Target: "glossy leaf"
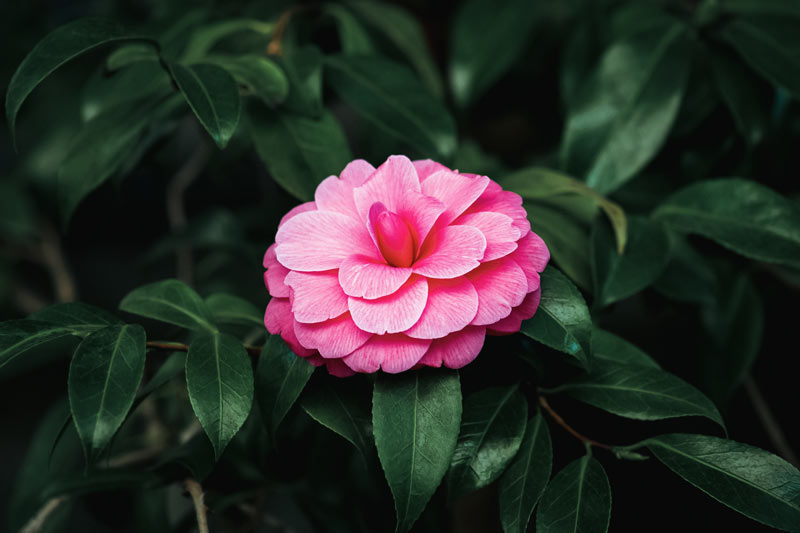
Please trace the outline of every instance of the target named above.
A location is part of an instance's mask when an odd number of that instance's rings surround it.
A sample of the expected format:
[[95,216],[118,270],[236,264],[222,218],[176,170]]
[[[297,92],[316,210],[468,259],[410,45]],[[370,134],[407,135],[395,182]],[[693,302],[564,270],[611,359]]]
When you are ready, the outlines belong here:
[[591,264],[595,290],[594,294],[596,305],[605,306],[633,295],[654,283],[665,268],[670,256],[670,242],[662,224],[643,217],[628,217],[628,239],[624,252],[619,253],[615,243],[615,239],[611,229],[604,220],[598,219],[593,227],[591,248],[592,258]]
[[536,517],[536,533],[554,533],[569,532],[592,533],[596,532],[605,533],[608,529],[611,507],[611,491],[608,479],[602,466],[596,459],[587,455],[570,463],[552,479],[540,501]]
[[58,303],[47,307],[31,314],[29,319],[41,321],[82,331],[88,331],[92,328],[97,329],[120,324],[121,320],[103,309],[82,302],[71,302],[67,303]]
[[527,416],[527,402],[517,386],[489,388],[470,395],[464,400],[460,433],[447,477],[448,497],[452,503],[464,495],[486,486],[498,478],[516,455],[524,435]]
[[172,76],[195,115],[220,148],[224,148],[235,132],[240,119],[241,105],[238,88],[234,79],[226,70],[216,65],[208,63],[201,63],[188,66],[176,63],[169,66]]
[[174,379],[185,371],[186,353],[182,352],[174,352],[163,362],[156,372],[141,388],[137,394],[131,409],[131,412],[146,399],[151,394]]
[[538,17],[537,7],[526,0],[515,0],[498,4],[489,0],[469,0],[463,4],[454,19],[450,45],[451,55],[449,69],[449,80],[455,103],[462,108],[486,91],[519,57],[530,37],[532,28]]
[[212,22],[199,27],[193,31],[187,43],[181,60],[188,63],[202,60],[207,53],[218,43],[228,37],[246,32],[252,32],[262,35],[268,35],[272,32],[274,25],[256,19],[242,18],[226,19]]
[[228,444],[244,423],[250,413],[253,397],[253,372],[248,353],[239,341],[232,336],[222,333],[198,336],[190,345],[186,360],[186,381],[190,402],[195,413],[214,447],[215,456],[218,460]]
[[152,44],[142,43],[132,43],[120,47],[110,54],[106,60],[106,68],[110,71],[114,71],[138,62],[159,62],[158,50]]
[[82,444],[87,462],[91,464],[97,461],[124,420],[133,403],[144,371],[146,335],[144,329],[137,325],[118,325],[105,328],[87,336],[78,347],[71,361],[68,379],[70,410]]
[[294,196],[304,201],[313,200],[317,185],[330,175],[338,175],[352,158],[347,140],[341,127],[333,115],[326,111],[317,119],[259,108],[251,116],[251,135],[257,151],[275,181]]
[[681,379],[660,369],[643,366],[617,363],[602,359],[596,359],[593,364],[591,373],[572,380],[549,391],[551,393],[564,392],[579,400],[622,417],[640,420],[658,420],[686,416],[703,416],[717,423],[724,428],[724,423],[715,405],[701,392]]
[[322,62],[323,56],[319,49],[313,46],[289,47],[278,60],[289,81],[289,93],[284,105],[288,111],[312,118],[318,118],[323,114],[322,95],[322,74],[323,66]]
[[703,435],[671,434],[648,439],[645,443],[650,451],[663,463],[684,479],[722,503],[753,519],[780,530],[796,530],[800,521],[800,472],[785,460],[758,448],[733,441]]
[[252,95],[260,99],[269,106],[277,106],[285,101],[289,92],[289,82],[284,72],[276,63],[265,57],[253,54],[234,56],[227,56],[217,55],[208,57],[204,60],[222,67],[232,75],[237,83],[244,89],[245,94]]
[[582,222],[568,215],[561,209],[543,203],[531,202],[524,202],[533,231],[543,239],[547,245],[553,261],[576,285],[586,290],[591,290],[592,285],[590,264],[588,251],[590,247],[589,230]]
[[648,355],[637,347],[620,337],[602,329],[595,327],[592,334],[592,344],[593,356],[597,358],[606,360],[623,365],[638,365],[657,369],[661,366]]
[[188,329],[215,332],[216,328],[213,324],[211,314],[200,296],[189,286],[178,280],[171,279],[142,286],[130,292],[120,303],[120,309],[127,312],[180,326]]
[[325,62],[326,80],[342,100],[384,133],[409,146],[420,156],[430,157],[446,161],[454,153],[456,146],[455,123],[445,107],[427,91],[407,68],[402,65],[385,60],[368,57],[329,56]]
[[56,340],[74,335],[77,331],[73,328],[32,320],[13,320],[0,322],[0,372],[29,350]]
[[304,411],[316,421],[344,438],[354,445],[365,459],[372,455],[373,440],[372,436],[371,415],[368,402],[363,401],[349,386],[351,384],[342,382],[306,389],[299,401]]
[[379,458],[394,499],[397,516],[396,532],[407,532],[420,515],[446,473],[457,442],[462,409],[459,375],[456,371],[423,370],[398,375],[378,374],[374,389],[372,418],[376,445]]
[[589,366],[591,350],[592,323],[588,309],[579,291],[563,274],[550,265],[541,275],[541,298],[539,307],[534,317],[522,323],[521,331],[526,335],[552,348],[566,353],[574,357],[585,367]]
[[653,216],[662,220],[678,231],[703,235],[738,253],[750,258],[792,266],[800,266],[800,205],[790,201],[768,188],[749,180],[732,178],[697,182],[682,189],[671,196],[655,211]]
[[674,300],[708,305],[713,304],[716,300],[717,283],[716,276],[707,259],[692,247],[685,236],[669,231],[671,256],[666,268],[654,285],[655,289],[669,298]]
[[215,293],[206,298],[205,305],[217,323],[238,324],[253,326],[263,326],[263,312],[250,302],[242,298],[232,295],[224,293]]
[[550,477],[552,466],[552,446],[548,428],[542,413],[537,413],[527,424],[523,441],[514,460],[500,478],[498,487],[501,522],[505,533],[525,533],[527,526],[535,506],[544,492]]
[[326,4],[323,8],[324,12],[332,17],[336,24],[340,41],[342,52],[349,55],[367,55],[375,53],[375,48],[368,33],[352,12],[340,5],[336,4]]

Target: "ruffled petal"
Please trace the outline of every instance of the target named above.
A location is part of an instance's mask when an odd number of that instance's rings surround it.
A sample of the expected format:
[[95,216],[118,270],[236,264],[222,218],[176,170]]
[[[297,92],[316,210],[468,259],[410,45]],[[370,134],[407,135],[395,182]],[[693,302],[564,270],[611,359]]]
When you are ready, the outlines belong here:
[[383,203],[388,210],[396,213],[403,202],[403,198],[409,191],[420,192],[420,185],[418,176],[411,161],[406,156],[390,156],[372,175],[366,183],[354,189],[354,199],[360,218],[366,222],[370,207],[377,202]]
[[339,268],[338,277],[338,282],[345,293],[350,296],[374,299],[393,294],[408,280],[412,273],[412,268],[399,268],[388,265],[384,262],[375,260],[367,256],[359,255],[352,255],[345,259]]
[[330,176],[319,184],[315,192],[315,201],[318,210],[337,212],[359,220],[355,205],[353,198],[353,186],[341,180],[335,176]]
[[517,241],[520,236],[520,231],[513,224],[513,220],[506,215],[493,212],[481,212],[463,215],[453,223],[459,225],[468,225],[478,228],[486,238],[487,244],[482,262],[488,262],[508,255],[517,248]]
[[414,191],[408,191],[404,197],[398,209],[397,214],[401,216],[407,223],[413,234],[417,244],[423,243],[436,222],[446,209],[445,204],[433,197]]
[[276,335],[280,335],[296,355],[306,357],[314,353],[314,350],[308,349],[301,345],[295,334],[294,327],[295,321],[291,313],[291,307],[288,298],[272,298],[268,304],[266,309],[264,322],[267,330],[270,334]]
[[520,266],[514,261],[508,258],[502,258],[498,260],[483,264],[467,276],[477,291],[479,300],[477,313],[472,321],[472,325],[490,325],[510,315],[513,308],[521,304],[527,292],[528,283],[525,274]]
[[275,264],[269,267],[265,273],[265,283],[272,297],[287,298],[290,296],[290,292],[285,280],[290,271],[277,262]]
[[343,359],[344,363],[353,370],[357,372],[372,373],[381,368],[388,373],[398,373],[409,369],[416,365],[427,350],[431,343],[430,340],[410,338],[402,334],[394,334],[390,335],[375,335],[368,342],[348,356]]
[[291,302],[295,319],[299,322],[308,323],[316,323],[335,318],[348,311],[347,298],[339,284],[337,271],[315,272],[311,273],[290,271],[285,280],[286,284],[291,288],[292,295]]
[[326,364],[328,372],[333,376],[342,378],[351,376],[356,373],[341,360],[343,359],[326,359]]
[[429,176],[422,184],[422,192],[426,195],[435,197],[446,205],[446,210],[439,218],[439,223],[448,224],[460,215],[476,201],[486,188],[491,180],[486,176],[470,177],[448,171],[439,171]]
[[471,282],[464,278],[457,278],[450,280],[428,280],[428,300],[420,319],[409,329],[404,332],[408,336],[416,338],[434,339],[443,337],[450,333],[463,329],[473,320],[478,310],[478,294]]
[[539,286],[540,280],[539,273],[543,271],[547,264],[550,258],[549,250],[543,240],[536,233],[529,232],[518,241],[518,248],[510,257],[518,263],[525,273],[528,283],[528,293],[536,290]]
[[321,356],[327,359],[332,358],[339,358],[349,354],[364,344],[373,335],[358,328],[348,312],[334,319],[319,323],[307,323],[295,322],[294,327],[298,341],[306,348],[319,350]]
[[472,205],[464,214],[483,212],[495,212],[503,214],[512,218],[514,226],[519,229],[521,236],[530,231],[530,223],[527,218],[527,213],[523,206],[523,200],[519,195],[511,191],[505,191],[495,182],[491,182],[489,186],[484,192]]
[[282,217],[279,223],[279,227],[280,227],[292,218],[302,213],[313,211],[317,209],[315,202],[305,202],[305,203],[298,205],[293,208],[287,213]]
[[529,319],[534,316],[539,304],[541,292],[539,289],[527,295],[521,305],[513,309],[509,316],[496,323],[488,327],[488,333],[496,335],[505,335],[515,333],[520,330],[522,321]]
[[434,340],[428,350],[418,363],[423,365],[437,368],[443,366],[454,369],[460,368],[473,361],[480,352],[484,344],[486,328],[482,327],[471,326],[453,333],[443,338]]
[[436,172],[443,171],[454,172],[450,169],[442,164],[429,159],[423,160],[416,160],[412,162],[418,174],[420,181],[423,181]]
[[362,159],[358,159],[348,163],[341,173],[340,177],[342,181],[349,184],[353,187],[357,187],[360,186],[368,180],[375,171],[375,168],[368,162]]
[[480,230],[471,226],[447,226],[442,228],[436,228],[428,237],[422,247],[417,261],[412,267],[414,272],[428,277],[442,279],[460,277],[480,265],[480,260],[484,255],[486,247],[486,240]]
[[279,264],[278,263],[275,252],[276,244],[274,243],[269,246],[265,253],[262,264],[264,268],[268,268],[275,264]]
[[395,333],[407,330],[419,319],[426,305],[428,293],[428,284],[425,278],[418,276],[412,276],[409,281],[394,293],[384,297],[371,300],[350,297],[348,304],[353,320],[358,328],[375,334]]

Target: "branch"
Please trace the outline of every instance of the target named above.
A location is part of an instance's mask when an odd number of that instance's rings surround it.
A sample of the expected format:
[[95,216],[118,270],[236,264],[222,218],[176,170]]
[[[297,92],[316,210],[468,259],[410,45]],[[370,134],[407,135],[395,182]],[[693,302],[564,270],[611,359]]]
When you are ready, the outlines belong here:
[[184,481],[184,487],[189,493],[192,499],[195,509],[199,533],[209,533],[207,518],[207,509],[202,498],[204,497],[202,487],[195,479],[188,478]]
[[539,402],[543,409],[553,418],[555,422],[580,441],[587,445],[605,449],[615,453],[615,447],[610,445],[599,442],[589,438],[580,433],[567,424],[563,418],[551,408],[548,402],[544,396],[539,396]]
[[744,384],[746,391],[759,419],[763,426],[772,445],[779,454],[790,463],[799,468],[800,468],[800,462],[789,444],[787,439],[778,422],[756,383],[752,377],[748,377]]
[[[148,348],[162,350],[175,351],[188,352],[189,346],[183,343],[155,341],[146,341],[146,347]],[[262,347],[244,346],[249,355],[256,356],[260,355]]]
[[30,520],[20,529],[20,533],[38,533],[43,530],[47,520],[53,512],[67,500],[67,496],[60,496],[49,499]]

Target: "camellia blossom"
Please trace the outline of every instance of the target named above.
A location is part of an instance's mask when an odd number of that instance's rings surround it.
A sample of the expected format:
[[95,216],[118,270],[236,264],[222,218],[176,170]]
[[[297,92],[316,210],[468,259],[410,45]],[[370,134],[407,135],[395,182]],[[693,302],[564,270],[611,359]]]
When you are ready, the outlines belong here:
[[486,334],[508,334],[519,331],[522,321],[533,316],[540,300],[540,276],[549,259],[549,251],[541,238],[532,232],[520,195],[504,190],[489,177],[457,172],[431,160],[411,161],[406,156],[391,156],[377,170],[363,159],[350,162],[338,177],[330,176],[317,187],[314,201],[298,205],[281,219],[274,243],[264,255],[265,281],[271,297],[265,313],[265,326],[271,334],[280,334],[294,352],[317,366],[325,364],[331,374],[338,376],[377,372],[399,373],[420,366],[459,368],[474,360],[484,344]]

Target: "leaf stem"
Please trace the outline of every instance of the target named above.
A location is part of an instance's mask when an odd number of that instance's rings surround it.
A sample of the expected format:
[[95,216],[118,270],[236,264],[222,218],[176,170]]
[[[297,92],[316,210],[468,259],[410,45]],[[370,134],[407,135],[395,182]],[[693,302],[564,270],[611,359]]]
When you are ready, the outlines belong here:
[[[183,343],[162,341],[146,341],[146,347],[151,349],[175,351],[188,352],[189,346]],[[244,346],[250,356],[258,356],[261,352],[262,348],[253,346]]]
[[544,396],[539,396],[539,403],[544,410],[553,418],[555,422],[563,428],[574,437],[583,443],[588,447],[593,446],[614,452],[615,448],[614,446],[602,443],[585,436],[574,429],[556,412],[552,408]]
[[199,533],[209,533],[207,517],[207,508],[204,503],[204,496],[202,486],[195,480],[191,478],[187,478],[184,482],[184,487],[189,493],[192,499],[195,508],[198,528]]
[[46,502],[32,518],[20,529],[20,533],[38,533],[44,529],[47,520],[68,498],[62,495],[52,498]]

